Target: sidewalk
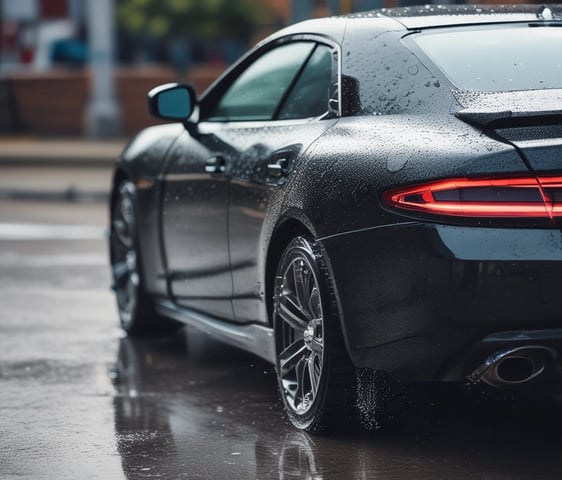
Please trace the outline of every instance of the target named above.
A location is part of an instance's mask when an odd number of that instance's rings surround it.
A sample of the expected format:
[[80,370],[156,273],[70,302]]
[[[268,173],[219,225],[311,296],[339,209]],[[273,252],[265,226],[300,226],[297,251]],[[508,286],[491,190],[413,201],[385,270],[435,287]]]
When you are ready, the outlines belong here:
[[0,137],[0,199],[22,199],[65,201],[105,201],[108,197],[114,163],[125,146],[126,140],[95,141],[78,139],[60,140],[49,139]]

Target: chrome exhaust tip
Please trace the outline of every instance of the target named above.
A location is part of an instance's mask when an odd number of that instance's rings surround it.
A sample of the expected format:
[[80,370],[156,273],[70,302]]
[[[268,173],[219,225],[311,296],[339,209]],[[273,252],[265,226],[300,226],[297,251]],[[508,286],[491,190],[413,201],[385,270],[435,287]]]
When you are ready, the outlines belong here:
[[544,372],[549,364],[555,359],[557,355],[555,350],[549,347],[537,345],[528,345],[497,352],[486,359],[484,363],[471,373],[468,377],[469,382],[476,383],[482,381],[493,387],[516,386],[524,384],[536,378]]

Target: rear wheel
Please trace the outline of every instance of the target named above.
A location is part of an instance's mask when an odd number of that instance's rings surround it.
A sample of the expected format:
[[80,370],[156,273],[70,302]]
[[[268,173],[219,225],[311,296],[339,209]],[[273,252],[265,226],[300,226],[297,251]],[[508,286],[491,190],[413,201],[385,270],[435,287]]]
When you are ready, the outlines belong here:
[[296,237],[286,248],[278,264],[274,285],[274,324],[278,382],[284,405],[290,420],[297,428],[311,432],[328,431],[352,426],[367,429],[376,428],[384,416],[390,399],[388,384],[381,381],[383,375],[368,369],[356,369],[349,358],[343,339],[335,297],[333,283],[318,245],[308,237]]
[[140,251],[138,247],[138,237],[135,207],[135,192],[134,185],[127,180],[118,185],[111,211],[110,254],[112,267],[113,285],[115,291],[121,327],[128,333],[132,335],[167,333],[179,328],[181,325],[171,320],[158,316],[155,312],[151,297],[145,291],[140,259]]

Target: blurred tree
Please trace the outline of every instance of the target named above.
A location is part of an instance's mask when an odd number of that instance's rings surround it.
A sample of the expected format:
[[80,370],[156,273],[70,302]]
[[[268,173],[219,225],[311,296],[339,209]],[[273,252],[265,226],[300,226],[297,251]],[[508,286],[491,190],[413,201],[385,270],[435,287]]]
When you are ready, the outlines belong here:
[[230,40],[247,44],[252,37],[256,25],[263,22],[267,15],[266,9],[260,0],[119,0],[118,11],[118,21],[125,30],[134,35],[145,35],[155,38],[169,37],[174,38],[219,40]]

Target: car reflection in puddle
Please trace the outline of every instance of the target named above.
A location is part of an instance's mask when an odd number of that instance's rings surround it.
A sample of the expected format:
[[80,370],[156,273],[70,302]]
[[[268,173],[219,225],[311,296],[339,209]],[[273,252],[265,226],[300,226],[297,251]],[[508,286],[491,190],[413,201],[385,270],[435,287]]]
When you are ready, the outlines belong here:
[[121,338],[116,365],[110,372],[115,386],[114,406],[116,443],[126,478],[299,479],[319,480],[385,478],[479,478],[482,474],[489,478],[557,478],[562,464],[559,454],[562,438],[556,426],[562,420],[561,413],[527,406],[516,411],[504,411],[505,404],[463,398],[462,392],[442,387],[440,392],[415,387],[416,401],[404,422],[400,422],[390,431],[332,436],[314,436],[294,430],[285,418],[278,400],[274,372],[270,365],[253,356],[221,344],[194,330],[184,329],[174,335],[158,339]]

